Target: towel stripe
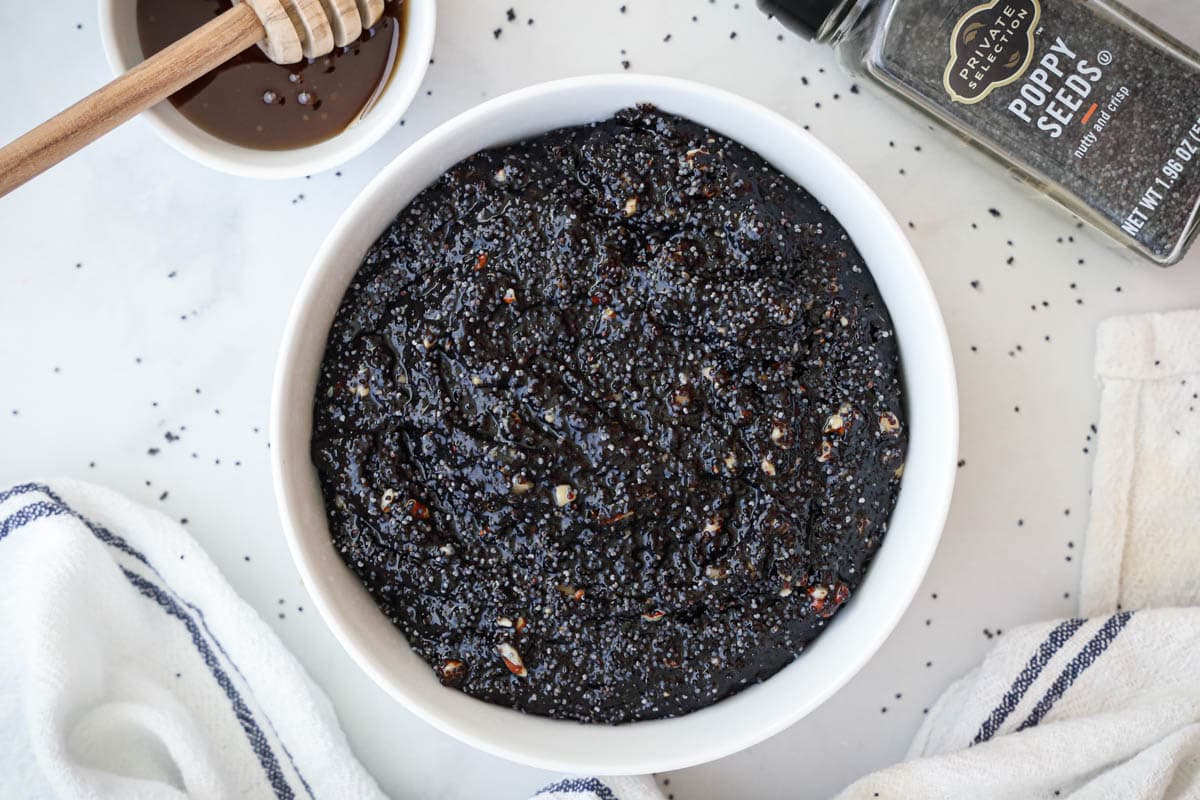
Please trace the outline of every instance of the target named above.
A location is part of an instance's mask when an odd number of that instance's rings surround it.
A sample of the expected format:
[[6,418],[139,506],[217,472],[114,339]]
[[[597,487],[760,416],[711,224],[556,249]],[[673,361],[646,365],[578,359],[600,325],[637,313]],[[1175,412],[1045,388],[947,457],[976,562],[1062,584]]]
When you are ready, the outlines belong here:
[[534,797],[548,796],[553,794],[568,793],[577,794],[590,793],[598,800],[620,800],[613,791],[606,785],[596,778],[567,778],[545,787],[536,793]]
[[979,744],[992,738],[1007,718],[1018,706],[1026,693],[1053,657],[1064,645],[1086,622],[1081,619],[1071,619],[1061,623],[1053,629],[1014,681],[997,706],[982,724],[971,745]]
[[252,713],[245,703],[227,675],[218,663],[216,657],[201,634],[195,622],[170,596],[154,583],[122,567],[122,571],[131,584],[142,594],[154,601],[168,613],[181,621],[188,631],[197,650],[231,703],[236,716],[263,768],[279,800],[294,800],[294,795],[265,736],[257,724]]
[[[174,612],[159,600],[159,604],[185,623],[196,646],[217,682],[229,697],[240,724],[245,730],[247,721],[254,729],[246,732],[251,746],[267,773],[277,797],[291,799],[294,795],[265,736],[238,693],[201,636],[194,620],[164,590],[144,578],[121,567],[127,578],[144,594],[151,596],[134,580],[143,582],[173,605]],[[146,566],[162,581],[162,576],[144,555],[129,545],[124,539],[90,520],[68,505],[48,486],[32,483],[16,485],[0,493],[0,504],[14,496],[38,491],[52,499],[53,503],[41,501],[27,505],[0,523],[0,541],[6,535],[37,519],[68,514],[82,523],[100,540]],[[249,683],[209,628],[199,608],[180,597],[178,601],[194,612],[208,637],[243,681]],[[314,797],[312,790],[269,718],[263,716],[309,797]]]
[[0,522],[0,542],[12,532],[24,526],[37,519],[63,515],[69,512],[56,504],[41,502],[37,502],[23,507]]
[[1028,717],[1017,728],[1018,732],[1037,725],[1083,672],[1087,670],[1108,647],[1133,616],[1133,612],[1120,612],[1110,617],[1093,637],[1083,648],[1064,668],[1062,672],[1035,706]]

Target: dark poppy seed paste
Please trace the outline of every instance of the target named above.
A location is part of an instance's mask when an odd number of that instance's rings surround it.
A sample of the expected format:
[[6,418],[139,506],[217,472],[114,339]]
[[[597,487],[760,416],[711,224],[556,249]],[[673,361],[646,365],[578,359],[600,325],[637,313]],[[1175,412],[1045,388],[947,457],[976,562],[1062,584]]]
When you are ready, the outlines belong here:
[[383,610],[445,683],[486,701],[550,717],[607,723],[675,716],[709,705],[775,673],[794,659],[852,595],[886,530],[903,468],[906,442],[897,341],[878,290],[843,228],[814,198],[747,149],[690,121],[643,106],[597,124],[571,128],[473,156],[455,166],[412,201],[368,252],[332,326],[317,388],[313,445],[335,546]]

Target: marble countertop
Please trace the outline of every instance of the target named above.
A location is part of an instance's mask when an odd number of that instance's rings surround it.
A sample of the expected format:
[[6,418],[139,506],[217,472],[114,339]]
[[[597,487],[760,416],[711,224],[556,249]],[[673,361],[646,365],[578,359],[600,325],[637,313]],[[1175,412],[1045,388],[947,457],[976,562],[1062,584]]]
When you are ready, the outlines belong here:
[[[547,79],[623,69],[688,77],[741,93],[804,124],[863,175],[905,227],[931,278],[949,328],[958,369],[962,414],[960,478],[943,542],[921,592],[890,639],[857,678],[810,717],[755,748],[717,762],[661,777],[677,800],[729,797],[826,797],[856,777],[902,757],[925,709],[950,682],[974,666],[997,635],[1024,622],[1071,614],[1087,514],[1098,394],[1091,370],[1096,323],[1111,315],[1200,306],[1200,246],[1180,265],[1165,271],[1108,248],[1104,241],[921,121],[855,86],[827,50],[787,35],[746,0],[442,0],[434,63],[404,123],[369,152],[334,172],[274,184],[237,179],[203,169],[173,152],[142,123],[131,123],[0,203],[0,454],[0,482],[64,474],[106,484],[185,522],[237,589],[275,629],[329,695],[358,755],[391,796],[523,798],[553,776],[480,754],[426,726],[377,689],[343,652],[309,605],[283,540],[272,497],[265,431],[273,360],[290,302],[312,255],[335,218],[379,168],[429,128],[488,97]],[[9,34],[9,62],[31,67],[9,72],[1,90],[0,141],[7,141],[106,79],[93,1],[66,0],[53,11],[0,2],[0,29]],[[1195,44],[1200,32],[1178,3],[1161,0],[1153,13]],[[64,54],[47,60],[45,41]]]

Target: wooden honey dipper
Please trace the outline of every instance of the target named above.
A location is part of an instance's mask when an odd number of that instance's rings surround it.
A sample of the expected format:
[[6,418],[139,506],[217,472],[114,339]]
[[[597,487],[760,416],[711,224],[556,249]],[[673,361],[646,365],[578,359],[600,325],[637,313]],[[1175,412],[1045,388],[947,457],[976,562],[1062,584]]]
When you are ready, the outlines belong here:
[[0,150],[0,198],[148,108],[160,102],[256,43],[272,61],[283,65],[325,55],[358,39],[364,29],[376,24],[384,12],[384,0],[237,0],[232,8],[155,55]]

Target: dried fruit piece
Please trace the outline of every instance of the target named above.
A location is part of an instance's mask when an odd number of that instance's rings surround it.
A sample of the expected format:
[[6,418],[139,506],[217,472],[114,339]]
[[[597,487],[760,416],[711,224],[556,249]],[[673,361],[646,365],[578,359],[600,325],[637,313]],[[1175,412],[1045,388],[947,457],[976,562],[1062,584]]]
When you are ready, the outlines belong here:
[[526,677],[528,674],[527,670],[519,653],[513,645],[507,642],[503,642],[497,645],[496,649],[508,670],[518,677]]
[[416,519],[428,519],[430,515],[430,511],[428,507],[417,499],[410,499],[409,512],[412,517]]
[[516,294],[514,289],[510,287],[505,292],[502,298],[503,302],[507,304],[511,304],[515,303],[516,299]]
[[892,434],[898,432],[900,428],[900,422],[897,416],[892,411],[887,411],[882,414],[879,419],[879,429],[881,433],[888,434]]
[[817,458],[817,461],[821,463],[827,463],[831,458],[833,449],[831,443],[824,439],[821,444],[820,453]]
[[845,421],[841,414],[835,412],[827,420],[823,429],[823,433],[832,433],[840,435],[845,432]]
[[649,622],[658,622],[666,616],[666,612],[661,610],[656,609],[642,614],[642,620]]
[[481,252],[478,256],[474,267],[475,271],[483,270],[488,262],[489,256],[487,252]]

